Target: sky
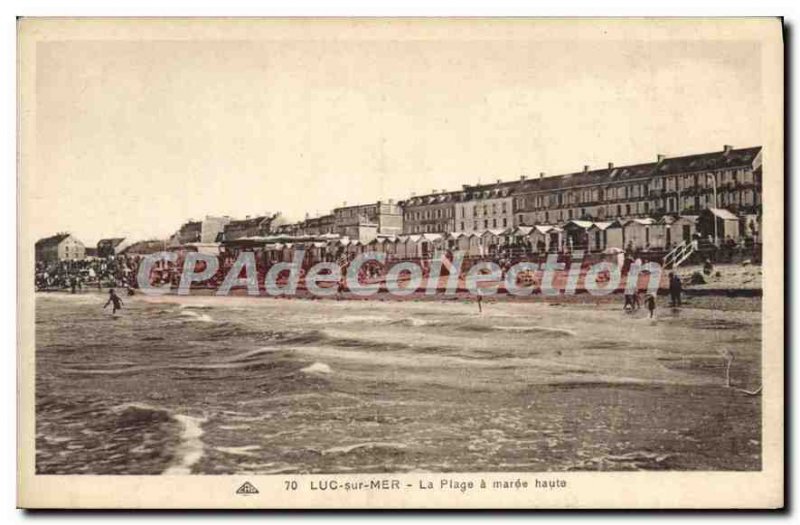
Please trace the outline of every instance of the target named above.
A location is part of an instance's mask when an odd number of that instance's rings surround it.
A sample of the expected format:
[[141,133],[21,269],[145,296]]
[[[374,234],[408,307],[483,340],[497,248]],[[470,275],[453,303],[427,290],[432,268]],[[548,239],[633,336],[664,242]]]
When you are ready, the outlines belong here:
[[760,145],[762,104],[759,44],[746,41],[645,41],[631,40],[563,41],[330,40],[101,41],[52,41],[37,44],[35,163],[31,178],[32,202],[37,212],[35,238],[69,230],[88,246],[105,237],[165,238],[187,220],[210,215],[247,216],[279,211],[292,220],[324,213],[344,204],[366,203],[483,182],[574,171],[590,166],[650,162],[659,154],[678,155],[720,150],[726,144],[742,147]]

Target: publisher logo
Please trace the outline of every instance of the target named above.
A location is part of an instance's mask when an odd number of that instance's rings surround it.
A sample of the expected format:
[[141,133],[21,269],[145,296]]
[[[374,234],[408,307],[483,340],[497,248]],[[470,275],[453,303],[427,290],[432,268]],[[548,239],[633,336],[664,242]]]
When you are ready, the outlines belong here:
[[248,481],[244,482],[236,491],[236,495],[253,495],[259,493],[258,489],[252,484]]

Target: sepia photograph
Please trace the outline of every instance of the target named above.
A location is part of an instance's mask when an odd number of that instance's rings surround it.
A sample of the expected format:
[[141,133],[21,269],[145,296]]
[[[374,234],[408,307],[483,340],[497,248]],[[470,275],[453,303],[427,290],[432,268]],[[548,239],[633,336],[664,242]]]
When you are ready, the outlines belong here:
[[[18,305],[20,320],[20,487],[23,506],[132,507],[639,507],[777,507],[783,502],[783,31],[780,19],[19,19]],[[202,488],[168,502],[165,488],[196,481]]]

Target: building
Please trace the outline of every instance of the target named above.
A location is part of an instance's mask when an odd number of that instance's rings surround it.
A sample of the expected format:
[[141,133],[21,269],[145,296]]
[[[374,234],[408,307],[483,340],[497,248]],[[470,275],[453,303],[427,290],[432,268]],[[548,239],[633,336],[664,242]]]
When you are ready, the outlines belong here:
[[168,242],[168,247],[175,247],[190,243],[211,243],[216,242],[224,230],[225,225],[229,224],[232,219],[227,216],[218,217],[210,216],[206,216],[203,220],[199,221],[190,220],[183,224],[177,232],[171,236]]
[[392,200],[387,200],[369,204],[345,206],[334,209],[333,213],[334,227],[334,233],[367,243],[379,235],[397,235],[403,232],[403,215],[401,207]]
[[336,233],[335,221],[335,217],[332,213],[315,217],[307,217],[301,224],[302,235],[315,236],[331,234]]
[[84,244],[68,232],[63,232],[52,236],[38,240],[35,245],[35,260],[38,262],[44,262],[48,263],[55,262],[73,260],[81,260],[85,258],[85,248]]
[[98,241],[96,248],[96,256],[102,258],[115,256],[121,254],[131,243],[124,238],[120,237],[121,238],[109,238]]
[[266,215],[254,217],[247,216],[242,220],[232,220],[223,226],[221,241],[229,241],[247,237],[266,236],[272,232],[272,224],[278,215]]
[[721,151],[677,157],[658,155],[655,162],[619,167],[610,162],[606,168],[593,170],[588,165],[580,172],[550,177],[540,174],[539,178],[520,182],[514,192],[515,225],[560,223],[574,219],[599,220],[652,216],[658,218],[666,214],[696,214],[705,208],[724,208],[736,214],[760,215],[762,182],[761,147],[737,149],[726,145]]
[[473,186],[466,185],[462,187],[462,191],[457,197],[455,205],[455,217],[454,221],[455,231],[464,232],[477,232],[481,233],[487,230],[505,229],[512,226],[514,219],[513,200],[512,196],[516,183],[504,183],[499,180],[494,184],[477,185]]
[[455,224],[455,206],[459,199],[462,192],[434,192],[430,194],[421,196],[413,196],[401,203],[403,214],[403,233],[408,234],[437,233],[448,233],[456,231]]
[[121,251],[122,255],[146,255],[164,251],[167,249],[167,242],[163,240],[156,240],[145,240],[132,243]]

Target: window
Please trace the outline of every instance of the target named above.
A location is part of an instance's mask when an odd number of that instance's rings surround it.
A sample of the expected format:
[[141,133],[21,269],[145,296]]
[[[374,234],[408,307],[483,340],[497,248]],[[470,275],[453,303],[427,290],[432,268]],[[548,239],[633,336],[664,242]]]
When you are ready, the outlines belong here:
[[495,219],[497,218],[493,219],[493,226],[491,227],[496,228],[497,226],[497,219]]
[[488,229],[488,219],[484,219],[484,228],[487,229]]
[[630,215],[631,211],[631,208],[629,204],[627,204],[626,207],[626,215]]
[[518,219],[519,224],[522,224],[523,222],[523,217],[524,216],[520,215],[519,214]]
[[508,219],[504,218],[502,220],[502,225],[504,228],[507,227],[507,220]]
[[465,227],[465,226],[464,222],[461,222],[460,225],[460,231],[464,231]]

